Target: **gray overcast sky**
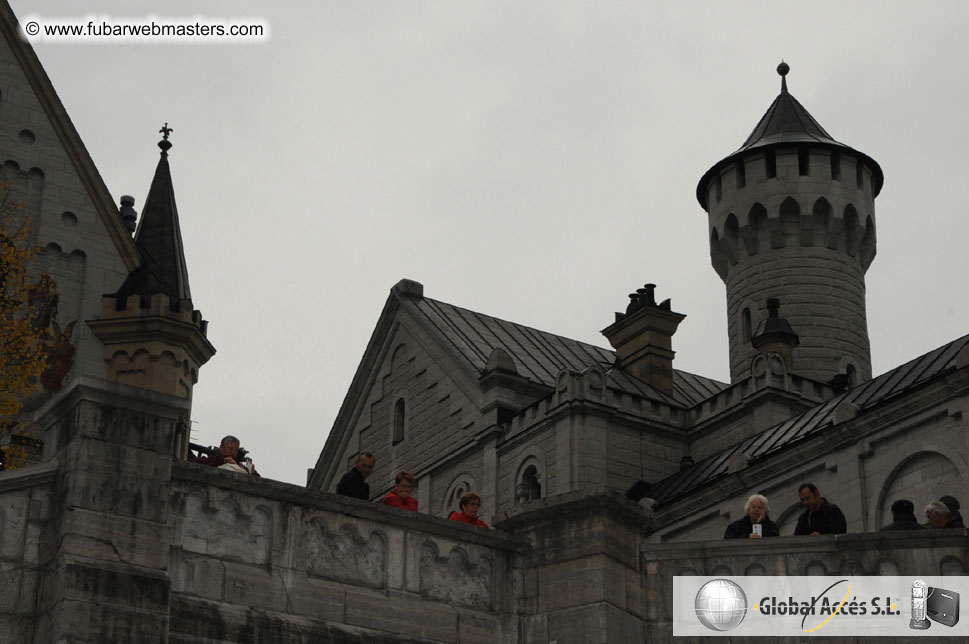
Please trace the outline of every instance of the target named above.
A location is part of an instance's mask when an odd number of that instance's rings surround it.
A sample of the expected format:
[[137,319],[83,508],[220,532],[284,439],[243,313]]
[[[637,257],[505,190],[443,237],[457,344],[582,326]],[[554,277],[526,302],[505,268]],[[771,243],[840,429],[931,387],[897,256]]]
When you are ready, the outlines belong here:
[[225,433],[240,435],[264,476],[302,484],[323,445],[391,286],[404,276],[424,283],[426,296],[606,347],[600,332],[626,304],[626,294],[648,280],[687,317],[674,339],[677,368],[728,381],[724,288],[709,262],[705,214],[694,199],[697,180],[711,165],[739,147],[780,90],[775,68],[783,57],[790,65],[789,90],[835,138],[874,157],[885,171],[885,187],[876,202],[878,255],[868,273],[868,317],[876,375],[969,332],[966,278],[969,219],[963,209],[969,172],[966,63],[969,58],[969,2],[575,2],[354,1],[268,4],[251,2],[81,3],[12,1],[18,16],[259,16],[272,28],[268,42],[242,45],[35,43],[34,47],[114,197],[132,193],[140,212],[157,160],[158,129],[166,120],[174,129],[170,158],[195,304],[210,322],[209,336],[219,352],[201,371],[193,408],[196,440],[212,445]]

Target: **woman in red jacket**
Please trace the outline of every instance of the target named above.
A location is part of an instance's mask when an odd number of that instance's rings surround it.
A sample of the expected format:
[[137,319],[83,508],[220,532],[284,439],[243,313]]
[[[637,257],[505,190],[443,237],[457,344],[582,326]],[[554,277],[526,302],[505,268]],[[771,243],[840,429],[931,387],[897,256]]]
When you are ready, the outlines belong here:
[[485,528],[490,528],[484,521],[477,517],[481,503],[480,495],[472,491],[467,493],[462,496],[459,503],[461,510],[460,512],[452,512],[449,519]]
[[418,501],[412,495],[415,484],[414,476],[409,471],[402,471],[397,474],[395,479],[396,485],[382,500],[382,504],[415,512],[418,510]]

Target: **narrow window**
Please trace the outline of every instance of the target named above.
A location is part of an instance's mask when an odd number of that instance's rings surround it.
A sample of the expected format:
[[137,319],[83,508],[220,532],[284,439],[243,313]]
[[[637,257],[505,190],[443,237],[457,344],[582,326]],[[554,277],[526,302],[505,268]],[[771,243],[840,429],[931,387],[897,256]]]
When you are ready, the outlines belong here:
[[750,308],[744,308],[742,314],[742,325],[744,342],[749,342],[752,337],[752,322]]
[[832,151],[830,159],[831,167],[831,176],[833,180],[841,181],[841,156],[839,151]]
[[850,388],[854,388],[857,384],[857,375],[856,368],[850,363],[847,367],[847,372],[848,384]]
[[394,425],[393,444],[398,444],[404,440],[405,430],[405,404],[403,399],[399,399],[396,403],[394,411]]
[[519,485],[517,497],[521,501],[529,501],[541,498],[541,487],[538,474],[537,469],[534,465],[529,465],[523,473],[521,481]]
[[776,178],[776,157],[773,150],[765,150],[765,161],[767,179]]
[[743,159],[739,159],[735,163],[736,187],[739,189],[745,187],[746,182],[745,173],[745,164]]
[[859,189],[863,188],[863,168],[860,158],[856,162],[856,184]]
[[799,175],[804,176],[809,176],[810,172],[810,152],[808,146],[800,146],[798,149],[798,157]]

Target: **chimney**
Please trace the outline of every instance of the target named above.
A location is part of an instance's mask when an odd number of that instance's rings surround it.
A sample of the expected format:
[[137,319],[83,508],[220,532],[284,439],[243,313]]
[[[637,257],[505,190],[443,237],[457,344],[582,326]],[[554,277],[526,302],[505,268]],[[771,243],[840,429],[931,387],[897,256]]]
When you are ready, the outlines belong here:
[[675,354],[672,350],[671,339],[679,324],[687,316],[671,311],[669,299],[657,305],[654,296],[655,284],[647,284],[630,297],[630,302],[625,313],[616,313],[616,321],[602,332],[616,352],[616,367],[644,381],[663,393],[673,394],[673,375],[672,362]]
[[120,214],[125,226],[129,233],[133,235],[136,229],[137,212],[133,208],[135,201],[134,197],[127,195],[123,195],[120,200],[121,205],[120,210]]

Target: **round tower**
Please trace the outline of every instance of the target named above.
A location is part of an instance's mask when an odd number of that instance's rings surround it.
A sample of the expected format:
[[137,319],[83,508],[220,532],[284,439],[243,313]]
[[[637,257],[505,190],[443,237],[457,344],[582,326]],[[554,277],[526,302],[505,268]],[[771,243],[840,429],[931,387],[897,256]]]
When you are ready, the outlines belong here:
[[705,172],[697,187],[697,199],[707,213],[712,265],[726,285],[731,381],[736,382],[750,376],[751,360],[761,352],[751,341],[768,321],[768,300],[778,300],[781,314],[800,340],[791,355],[792,373],[827,383],[837,378],[852,385],[871,379],[870,347],[867,329],[864,276],[876,253],[874,200],[883,185],[883,173],[874,159],[833,139],[788,91],[786,82],[789,66],[783,62],[776,68],[781,77],[781,92],[741,147]]

